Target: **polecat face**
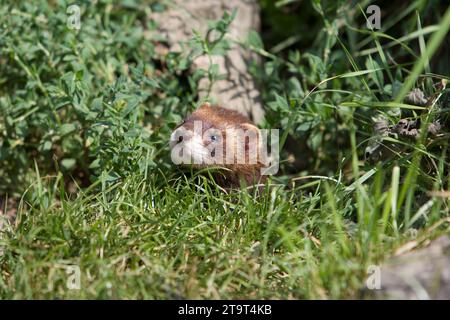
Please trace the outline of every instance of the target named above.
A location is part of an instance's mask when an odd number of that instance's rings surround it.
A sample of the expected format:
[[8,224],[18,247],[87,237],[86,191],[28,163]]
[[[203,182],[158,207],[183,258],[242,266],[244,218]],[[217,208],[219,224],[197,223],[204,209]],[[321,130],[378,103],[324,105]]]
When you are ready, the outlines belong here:
[[199,168],[210,166],[217,166],[229,168],[233,170],[240,170],[244,169],[248,171],[249,167],[258,165],[259,160],[259,129],[251,123],[249,119],[235,111],[219,107],[212,107],[208,104],[204,104],[183,121],[174,131],[171,136],[170,142],[170,146],[172,150],[172,161],[176,164],[189,164]]
[[216,153],[223,149],[223,139],[221,131],[213,127],[209,121],[195,120],[189,120],[182,123],[172,134],[170,144],[174,157],[181,157],[174,163],[181,164],[191,164],[195,167],[202,167],[208,164],[213,164]]

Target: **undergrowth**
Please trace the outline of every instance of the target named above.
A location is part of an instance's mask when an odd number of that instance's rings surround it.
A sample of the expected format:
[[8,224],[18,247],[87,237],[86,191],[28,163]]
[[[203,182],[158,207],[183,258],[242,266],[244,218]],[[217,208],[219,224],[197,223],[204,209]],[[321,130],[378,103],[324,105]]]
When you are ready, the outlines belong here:
[[[14,214],[13,220],[2,216],[0,235],[0,297],[10,298],[359,298],[365,285],[369,265],[380,265],[395,249],[413,239],[419,243],[449,233],[449,96],[448,31],[450,27],[450,10],[440,1],[413,1],[399,5],[381,0],[382,18],[381,30],[369,30],[366,25],[368,0],[353,4],[346,1],[262,1],[263,33],[251,32],[241,44],[261,57],[249,67],[261,90],[266,113],[262,127],[281,129],[281,166],[279,175],[270,178],[261,195],[245,189],[224,193],[208,177],[197,173],[188,174],[171,164],[168,142],[171,131],[198,104],[197,84],[201,77],[221,78],[214,66],[192,72],[192,60],[200,54],[224,54],[234,40],[226,35],[234,17],[230,12],[209,26],[220,35],[214,43],[201,33],[182,45],[185,51],[162,54],[156,49],[164,43],[148,13],[167,9],[163,1],[80,2],[82,18],[80,31],[68,29],[66,8],[72,3],[63,0],[26,2],[2,1],[0,10],[0,212]],[[68,267],[75,266],[81,271],[81,289],[67,289]],[[415,135],[407,135],[399,125],[402,120],[412,125]],[[430,125],[438,126],[436,132],[428,130]]]

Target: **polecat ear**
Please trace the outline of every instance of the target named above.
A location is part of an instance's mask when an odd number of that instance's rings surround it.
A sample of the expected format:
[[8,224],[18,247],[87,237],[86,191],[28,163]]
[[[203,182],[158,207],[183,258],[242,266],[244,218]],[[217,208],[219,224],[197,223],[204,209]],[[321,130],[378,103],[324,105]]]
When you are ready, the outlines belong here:
[[[257,140],[257,148],[259,149],[261,146],[261,142],[260,129],[256,126],[250,123],[242,123],[244,124],[240,124],[241,128],[245,131],[249,130],[249,131],[253,132],[254,136]],[[247,152],[250,148],[250,141],[245,141],[245,149]]]
[[259,136],[260,132],[259,128],[256,126],[250,123],[244,123],[239,125],[245,130],[250,130],[254,132]]
[[205,102],[201,104],[199,108],[199,109],[206,108],[211,108],[211,104],[209,102]]
[[[245,123],[240,126],[245,130],[250,130],[256,134],[257,140],[256,150],[257,154],[256,156],[258,161],[263,164],[267,164],[267,157],[265,152],[261,152],[265,149],[263,145],[264,143],[261,131],[258,127],[250,123]],[[250,143],[250,141],[245,141],[245,152],[249,152],[250,149],[255,147],[255,145]],[[250,156],[249,154],[249,158],[250,160]]]

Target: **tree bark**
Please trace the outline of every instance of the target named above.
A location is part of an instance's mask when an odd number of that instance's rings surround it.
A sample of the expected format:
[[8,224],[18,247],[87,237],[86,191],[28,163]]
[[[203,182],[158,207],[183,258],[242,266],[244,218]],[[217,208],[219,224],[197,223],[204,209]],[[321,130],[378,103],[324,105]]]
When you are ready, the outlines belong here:
[[[165,12],[152,13],[151,18],[156,22],[158,35],[166,38],[171,51],[177,51],[181,50],[179,43],[191,39],[193,35],[193,30],[197,30],[205,34],[207,30],[207,20],[219,20],[225,11],[230,12],[237,8],[237,14],[229,29],[227,36],[230,40],[245,40],[250,30],[260,31],[259,7],[256,0],[173,0],[168,3],[169,7]],[[249,52],[236,43],[231,42],[232,46],[225,56],[212,56],[212,62],[219,65],[219,74],[226,74],[226,79],[218,80],[213,83],[209,97],[212,103],[216,103],[226,108],[237,110],[250,118],[256,123],[260,123],[264,116],[260,94],[248,69],[251,59],[257,59],[254,53]],[[209,79],[205,77],[199,81],[199,99],[208,95]],[[194,68],[208,69],[209,63],[208,56],[199,56],[194,62]]]

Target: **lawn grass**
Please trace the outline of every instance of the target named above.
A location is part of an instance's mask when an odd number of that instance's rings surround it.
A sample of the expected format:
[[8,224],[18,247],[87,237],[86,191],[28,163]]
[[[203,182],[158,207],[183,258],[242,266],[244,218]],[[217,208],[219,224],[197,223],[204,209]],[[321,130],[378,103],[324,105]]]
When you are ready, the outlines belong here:
[[[344,185],[319,181],[313,192],[305,192],[299,187],[287,191],[282,187],[267,188],[264,194],[258,196],[246,191],[237,191],[226,195],[207,179],[198,176],[188,179],[165,176],[161,173],[144,178],[136,174],[102,191],[85,191],[73,198],[64,195],[61,178],[48,177],[36,183],[28,192],[34,201],[20,208],[15,224],[6,228],[3,235],[2,274],[1,289],[3,298],[159,298],[265,298],[342,298],[359,297],[359,290],[365,286],[368,265],[378,265],[391,250],[412,239],[433,238],[448,231],[448,210],[445,201],[437,199],[427,213],[427,220],[415,234],[405,227],[396,225],[395,211],[392,207],[396,185],[385,191],[380,189],[383,172],[379,170],[376,175],[374,187],[363,186],[348,193]],[[66,286],[68,276],[65,271],[69,265],[79,266],[81,273],[81,290],[69,290]],[[350,221],[354,197],[360,197],[364,208],[358,222]]]
[[[370,266],[379,266],[401,246],[415,239],[419,244],[449,232],[449,195],[429,192],[449,190],[448,132],[436,142],[423,134],[415,141],[389,137],[382,142],[403,146],[390,158],[374,163],[363,160],[366,143],[376,140],[371,129],[373,114],[386,118],[392,126],[400,117],[400,108],[411,118],[422,118],[422,127],[448,112],[449,91],[438,91],[430,84],[449,79],[449,74],[431,74],[430,65],[450,26],[450,8],[428,26],[419,24],[414,9],[427,18],[434,7],[421,8],[421,0],[410,3],[409,32],[415,35],[401,43],[388,32],[403,22],[390,17],[383,30],[373,32],[348,21],[344,31],[337,26],[344,18],[332,15],[316,0],[309,10],[319,17],[317,24],[332,31],[319,33],[323,41],[283,53],[286,45],[275,45],[275,53],[256,40],[243,44],[266,59],[261,67],[252,70],[260,83],[268,118],[262,126],[282,129],[281,172],[270,179],[261,194],[247,188],[224,192],[208,176],[175,167],[170,162],[168,140],[171,130],[195,105],[197,75],[186,75],[191,57],[172,52],[165,59],[155,55],[153,43],[161,40],[146,32],[153,28],[143,14],[150,8],[155,9],[154,1],[132,2],[115,7],[104,3],[84,6],[84,27],[76,34],[65,26],[65,1],[55,6],[42,1],[35,5],[12,6],[13,2],[0,5],[0,15],[9,15],[0,32],[0,193],[4,212],[8,212],[6,197],[13,198],[17,208],[15,221],[6,221],[0,231],[0,298],[9,299],[336,299],[362,298]],[[400,102],[412,87],[419,87],[429,96],[435,95],[432,106],[416,106]],[[80,269],[80,289],[67,288],[73,266]],[[308,142],[298,154],[288,148],[288,134],[300,147],[302,139]],[[288,156],[307,159],[303,169],[293,168]],[[386,53],[409,57],[407,62],[389,62]],[[412,47],[411,41],[420,41],[419,51]],[[87,174],[90,183],[82,183]],[[298,40],[292,38],[286,47]]]

